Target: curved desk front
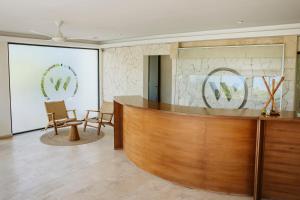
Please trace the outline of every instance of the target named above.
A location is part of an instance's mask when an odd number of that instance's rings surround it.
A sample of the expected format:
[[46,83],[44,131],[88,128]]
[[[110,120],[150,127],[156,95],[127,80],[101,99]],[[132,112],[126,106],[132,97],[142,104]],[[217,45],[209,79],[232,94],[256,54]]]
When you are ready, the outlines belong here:
[[[299,128],[299,123],[292,113],[284,113],[282,117],[276,118],[261,118],[259,111],[246,109],[237,110],[211,109],[160,104],[148,101],[138,96],[115,97],[114,106],[115,131],[114,140],[115,149],[123,149],[128,158],[139,167],[151,173],[166,179],[186,186],[221,192],[254,196],[254,199],[259,199],[262,191],[262,178],[271,179],[271,185],[265,184],[264,188],[270,187],[270,191],[266,192],[264,196],[274,198],[272,180],[272,174],[268,177],[264,177],[262,173],[263,169],[262,163],[263,157],[263,140],[267,130],[272,136],[272,131],[278,135],[273,129],[273,124],[264,121],[275,122],[281,127],[288,123]],[[279,166],[273,166],[271,161],[271,168]]]

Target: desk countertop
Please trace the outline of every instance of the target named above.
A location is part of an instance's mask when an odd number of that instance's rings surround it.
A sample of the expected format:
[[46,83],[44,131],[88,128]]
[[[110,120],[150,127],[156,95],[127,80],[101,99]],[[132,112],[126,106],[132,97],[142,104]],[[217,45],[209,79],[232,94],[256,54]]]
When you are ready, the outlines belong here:
[[150,101],[140,96],[118,96],[114,98],[114,101],[120,104],[127,106],[145,109],[150,109],[165,112],[177,114],[196,116],[215,117],[234,118],[264,120],[278,120],[299,121],[300,123],[300,118],[296,116],[296,113],[292,111],[282,111],[280,116],[276,117],[262,116],[260,114],[260,110],[248,109],[217,109],[197,107],[185,106],[169,104],[161,103]]

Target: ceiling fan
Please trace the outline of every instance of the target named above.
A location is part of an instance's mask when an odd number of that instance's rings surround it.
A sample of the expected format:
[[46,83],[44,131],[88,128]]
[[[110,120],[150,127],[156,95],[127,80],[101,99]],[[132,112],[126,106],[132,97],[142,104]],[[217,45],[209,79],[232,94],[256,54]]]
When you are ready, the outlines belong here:
[[38,35],[45,36],[49,38],[49,40],[51,40],[55,42],[64,42],[72,40],[93,40],[97,39],[97,37],[89,38],[76,38],[68,37],[64,36],[61,30],[61,28],[64,23],[63,19],[58,21],[55,21],[55,25],[57,26],[57,30],[55,34],[49,34],[36,31],[32,30],[31,32]]

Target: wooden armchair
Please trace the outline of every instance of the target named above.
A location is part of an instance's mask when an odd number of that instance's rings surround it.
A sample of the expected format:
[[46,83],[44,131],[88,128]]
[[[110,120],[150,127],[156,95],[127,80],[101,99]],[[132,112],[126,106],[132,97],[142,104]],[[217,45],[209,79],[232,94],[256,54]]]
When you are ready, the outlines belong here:
[[[54,101],[50,102],[45,102],[45,106],[48,118],[48,123],[45,129],[46,130],[50,127],[54,127],[55,132],[56,136],[58,133],[57,129],[59,128],[66,127],[66,124],[67,122],[76,121],[77,119],[75,110],[67,110],[64,101]],[[73,118],[71,118],[68,116],[68,112],[72,112],[73,114]]]
[[[86,131],[86,128],[87,126],[97,128],[97,134],[99,135],[101,130],[101,126],[103,126],[108,125],[113,126],[112,122],[113,114],[113,103],[111,102],[103,102],[103,104],[100,110],[88,110],[85,118],[84,127],[84,131]],[[95,112],[98,113],[98,117],[90,118],[89,119],[89,115],[91,112]],[[96,125],[91,125],[91,124],[95,124]]]

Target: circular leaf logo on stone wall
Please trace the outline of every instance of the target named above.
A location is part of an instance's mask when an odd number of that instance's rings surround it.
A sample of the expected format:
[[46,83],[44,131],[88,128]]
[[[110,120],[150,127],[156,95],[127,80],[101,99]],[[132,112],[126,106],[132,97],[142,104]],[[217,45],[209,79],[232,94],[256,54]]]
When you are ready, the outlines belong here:
[[77,75],[73,69],[69,66],[68,66],[61,64],[54,64],[45,71],[42,77],[41,82],[41,89],[43,96],[49,100],[66,99],[75,96],[78,90],[78,80]]
[[209,73],[205,79],[202,86],[202,97],[207,107],[212,108],[239,108],[239,109],[244,107],[247,101],[248,95],[248,89],[245,77],[241,76],[238,72],[230,68],[217,68]]

